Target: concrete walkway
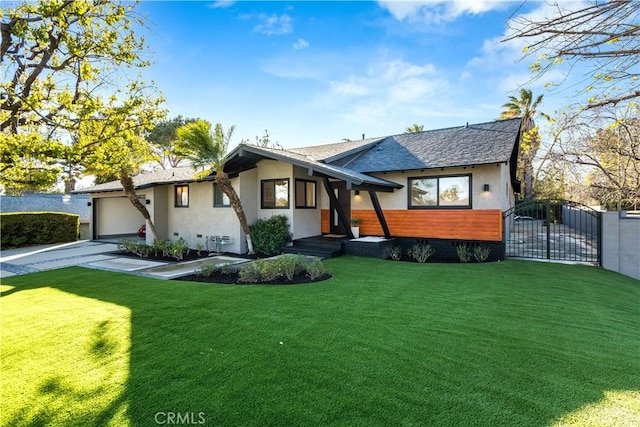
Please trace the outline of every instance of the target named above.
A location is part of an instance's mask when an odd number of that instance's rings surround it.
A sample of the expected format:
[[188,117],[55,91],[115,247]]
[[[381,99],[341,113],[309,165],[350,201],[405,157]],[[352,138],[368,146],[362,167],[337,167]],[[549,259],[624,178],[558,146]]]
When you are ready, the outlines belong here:
[[61,244],[39,246],[0,251],[0,275],[2,279],[16,275],[48,270],[78,265],[91,267],[93,263],[102,262],[105,269],[114,266],[113,270],[124,271],[139,268],[145,268],[166,264],[150,261],[139,261],[135,259],[130,259],[134,265],[122,261],[127,258],[121,258],[112,254],[117,248],[117,244],[88,241],[87,240]]
[[73,266],[79,266],[114,271],[147,275],[153,277],[168,279],[192,273],[196,268],[204,264],[234,264],[247,262],[247,259],[219,256],[187,262],[182,262],[178,264],[119,256],[112,253],[117,250],[117,243],[90,241],[84,241],[6,250],[0,252],[0,279],[4,279],[12,276]]

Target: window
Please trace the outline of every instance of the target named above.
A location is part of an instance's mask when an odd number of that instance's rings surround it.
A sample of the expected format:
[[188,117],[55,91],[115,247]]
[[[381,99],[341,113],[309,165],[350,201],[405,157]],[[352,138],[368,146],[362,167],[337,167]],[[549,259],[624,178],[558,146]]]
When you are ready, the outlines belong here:
[[230,207],[230,201],[229,197],[225,194],[217,184],[213,184],[214,194],[214,207]]
[[316,208],[316,182],[307,180],[295,179],[295,204],[296,208]]
[[409,186],[410,190],[409,201],[409,208],[471,208],[471,175],[463,175],[461,176],[425,177],[413,178],[409,178]]
[[189,189],[188,185],[175,185],[175,207],[189,207]]
[[261,180],[261,209],[289,209],[289,179],[276,179],[272,180]]

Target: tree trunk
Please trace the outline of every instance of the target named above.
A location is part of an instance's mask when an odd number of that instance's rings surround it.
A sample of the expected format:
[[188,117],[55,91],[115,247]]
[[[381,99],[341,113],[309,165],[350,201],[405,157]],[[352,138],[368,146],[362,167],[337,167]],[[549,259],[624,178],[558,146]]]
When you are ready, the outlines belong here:
[[254,254],[254,250],[249,227],[240,199],[232,185],[228,176],[224,171],[218,170],[216,173],[216,182],[224,193],[229,197],[230,203],[236,214],[240,223],[242,230],[246,237],[249,254]]
[[145,205],[140,202],[134,188],[134,184],[132,178],[127,174],[121,174],[120,179],[124,191],[126,195],[135,208],[140,212],[149,225],[155,242],[155,241],[159,240],[155,226]]

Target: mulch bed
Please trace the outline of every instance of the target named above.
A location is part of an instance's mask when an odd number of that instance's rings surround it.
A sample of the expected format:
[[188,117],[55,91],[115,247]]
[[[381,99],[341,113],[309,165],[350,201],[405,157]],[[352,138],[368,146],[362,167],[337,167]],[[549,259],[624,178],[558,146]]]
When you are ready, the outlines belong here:
[[313,283],[326,280],[332,277],[332,274],[326,273],[318,279],[312,280],[304,273],[297,275],[290,282],[285,278],[280,278],[274,281],[255,283],[249,283],[239,282],[239,272],[228,272],[214,271],[211,275],[207,276],[189,275],[171,280],[200,282],[209,283],[217,283],[243,285],[289,285]]

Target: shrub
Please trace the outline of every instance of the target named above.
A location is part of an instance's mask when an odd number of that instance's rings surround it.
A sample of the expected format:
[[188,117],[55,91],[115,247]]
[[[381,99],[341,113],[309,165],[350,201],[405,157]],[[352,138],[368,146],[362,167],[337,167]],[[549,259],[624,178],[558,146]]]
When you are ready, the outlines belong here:
[[153,247],[144,243],[136,243],[134,247],[133,252],[141,258],[144,258],[149,256],[153,250]]
[[321,260],[317,258],[310,262],[302,255],[287,254],[276,258],[258,260],[242,266],[239,273],[239,281],[245,283],[273,282],[280,278],[284,278],[288,281],[292,281],[298,274],[305,273],[312,280],[317,280],[327,273]]
[[307,265],[306,269],[307,273],[307,277],[312,280],[316,280],[321,278],[326,272],[324,265],[319,258],[315,258]]
[[170,256],[174,258],[178,261],[183,260],[184,256],[188,254],[190,250],[187,242],[181,237],[176,241],[170,244]]
[[303,255],[295,254],[286,254],[281,256],[274,260],[273,259],[274,263],[277,263],[284,277],[285,277],[290,281],[298,274],[304,270],[307,263],[306,259]]
[[409,254],[413,259],[421,263],[426,262],[429,257],[436,251],[429,245],[420,244],[416,244],[410,249]]
[[208,277],[211,276],[216,269],[217,266],[214,264],[204,264],[206,265],[202,265],[195,270],[195,274],[198,276]]
[[473,254],[477,262],[482,262],[486,261],[490,253],[490,248],[488,247],[484,247],[478,246],[474,248]]
[[153,249],[155,256],[170,257],[172,244],[170,241],[164,240],[159,240],[153,243]]
[[255,266],[256,262],[252,262],[242,266],[239,273],[239,281],[245,283],[256,283],[261,281],[261,277],[260,270]]
[[283,215],[275,215],[268,219],[259,219],[255,224],[250,227],[251,236],[255,252],[259,254],[269,256],[277,254],[281,252],[281,248],[292,239],[287,222],[287,217]]
[[77,240],[79,229],[79,215],[75,214],[48,212],[26,213],[4,213],[0,214],[0,234],[2,237],[0,244],[2,249],[27,245],[37,245],[54,243],[69,242]]
[[403,251],[401,246],[396,246],[390,249],[390,256],[392,260],[397,261],[399,261],[402,257],[402,255]]
[[471,255],[471,250],[468,245],[464,244],[461,244],[457,246],[456,251],[459,258],[461,262],[465,263],[470,261],[472,254]]

